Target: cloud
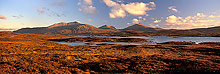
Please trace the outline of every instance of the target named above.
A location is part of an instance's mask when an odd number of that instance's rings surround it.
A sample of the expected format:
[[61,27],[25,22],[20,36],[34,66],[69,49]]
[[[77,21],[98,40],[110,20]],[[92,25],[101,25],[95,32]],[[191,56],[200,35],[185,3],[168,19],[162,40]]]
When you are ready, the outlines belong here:
[[0,19],[2,19],[6,20],[8,18],[4,17],[6,16],[0,15]]
[[16,30],[12,28],[0,28],[0,30],[6,30],[4,31],[11,30]]
[[37,7],[37,12],[42,13],[44,13],[44,9],[39,7],[38,9]]
[[97,14],[98,13],[98,9],[97,11],[96,7],[93,6],[93,4],[92,0],[80,0],[80,2],[76,4],[79,5],[80,5],[81,8],[78,9],[79,11],[84,13],[87,14]]
[[137,24],[141,21],[137,19],[132,19],[132,23],[133,23]]
[[205,17],[207,16],[203,13],[197,13],[197,16],[200,17]]
[[106,5],[112,8],[110,14],[109,12],[109,17],[112,18],[122,17],[122,18],[126,16],[126,12],[125,11],[121,6],[121,5],[113,1],[109,0],[103,0]]
[[217,17],[213,15],[211,15],[207,17],[211,18],[215,18]]
[[24,16],[20,14],[21,15],[15,15],[11,17],[13,17],[18,19],[24,17]]
[[167,24],[166,23],[167,28],[181,29],[185,29],[200,28],[204,28],[208,27],[219,26],[220,22],[215,21],[217,20],[212,20],[208,19],[211,17],[206,18],[208,17],[204,17],[207,16],[202,13],[197,13],[197,15],[195,16],[191,16],[183,17],[172,15],[167,17],[165,21]]
[[167,8],[175,12],[179,12],[180,11],[176,9],[176,6],[171,6]]
[[174,15],[168,17],[167,18],[166,22],[172,24],[176,23],[178,19],[179,18]]
[[116,8],[114,9],[112,9],[110,14],[109,12],[110,19],[111,18],[113,18],[122,17],[122,18],[126,16],[126,13],[123,9],[119,8],[118,9]]
[[160,23],[162,21],[160,20],[155,20],[154,23]]
[[45,14],[49,16],[50,17],[54,16],[59,17],[66,17],[65,14],[59,13],[56,12],[49,9],[45,7],[37,7],[33,6],[32,8],[35,8],[37,11],[38,12],[41,14]]
[[80,10],[86,14],[95,14],[99,12],[95,9],[97,8],[93,6],[82,6],[82,8],[81,6],[82,10]]
[[63,1],[54,1],[56,2],[52,3],[52,5],[61,6],[63,6],[67,4]]
[[125,2],[122,0],[116,0],[116,2],[121,3]]
[[136,18],[134,18],[130,21],[132,22],[128,22],[126,23],[132,24],[136,24],[141,23],[146,21],[147,19],[141,16],[140,16]]
[[85,4],[92,5],[92,3],[93,5],[92,0],[84,0]]
[[154,2],[145,3],[141,2],[130,3],[126,4],[120,4],[111,0],[103,0],[106,5],[111,8],[111,12],[109,14],[110,18],[119,18],[117,17],[121,18],[120,17],[122,18],[126,16],[128,14],[126,13],[133,15],[148,15],[147,12],[148,11],[153,10],[155,6],[156,6]]
[[[154,7],[155,5],[154,2],[151,2],[151,3],[143,3],[141,2],[141,3],[129,3],[129,4],[122,4],[122,6],[129,14],[132,14],[132,15],[146,15],[147,14],[146,11],[150,11],[150,10],[153,10],[153,8],[151,8],[150,6]],[[149,6],[149,5],[151,5]],[[149,6],[149,7],[148,7]]]
[[94,20],[90,19],[87,19],[88,22],[92,22]]
[[220,18],[220,15],[216,16],[214,15],[210,15],[207,17],[212,18]]

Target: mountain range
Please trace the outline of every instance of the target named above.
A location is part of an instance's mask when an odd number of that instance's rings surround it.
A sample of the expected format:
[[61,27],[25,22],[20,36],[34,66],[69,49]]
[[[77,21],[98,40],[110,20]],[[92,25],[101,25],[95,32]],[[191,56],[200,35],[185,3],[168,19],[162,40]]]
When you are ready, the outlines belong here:
[[53,34],[70,35],[90,35],[107,34],[119,34],[117,35],[124,34],[137,34],[154,35],[176,35],[183,36],[187,35],[192,36],[203,35],[209,35],[220,36],[220,26],[208,28],[201,28],[193,29],[183,30],[169,29],[155,28],[149,27],[143,24],[135,24],[126,28],[122,29],[117,29],[113,26],[105,25],[98,28],[88,24],[84,24],[77,22],[71,22],[67,23],[61,22],[62,23],[57,23],[52,25],[48,27],[44,27],[28,28],[23,28],[15,31],[13,32],[20,33],[27,33],[44,34]]
[[84,24],[77,22],[72,22],[68,23],[60,22],[62,23],[57,23],[48,27],[44,27],[32,28],[23,28],[13,32],[20,33],[28,33],[43,34],[55,34],[70,35],[78,35],[89,34],[87,35],[92,34],[102,34],[111,33],[120,32],[120,31],[116,29],[117,30],[107,29],[103,29],[97,28],[93,26],[88,24]]

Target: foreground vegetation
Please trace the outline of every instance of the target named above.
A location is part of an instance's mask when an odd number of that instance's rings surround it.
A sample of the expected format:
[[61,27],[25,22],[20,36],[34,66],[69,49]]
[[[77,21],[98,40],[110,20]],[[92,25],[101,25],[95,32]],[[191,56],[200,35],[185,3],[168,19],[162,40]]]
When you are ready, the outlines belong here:
[[161,44],[153,45],[138,45],[140,46],[132,45],[117,45],[95,46],[72,46],[63,44],[59,44],[48,40],[49,39],[56,39],[71,38],[74,36],[52,35],[26,34],[5,32],[0,32],[0,74],[11,73],[72,73],[219,73],[220,65],[220,43],[203,43],[199,44],[189,43],[180,43],[170,42]]

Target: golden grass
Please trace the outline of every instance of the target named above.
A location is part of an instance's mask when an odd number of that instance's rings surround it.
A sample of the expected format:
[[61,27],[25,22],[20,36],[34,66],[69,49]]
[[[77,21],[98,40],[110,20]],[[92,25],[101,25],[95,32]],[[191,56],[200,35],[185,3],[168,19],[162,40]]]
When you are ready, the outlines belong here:
[[[15,33],[0,33],[0,74],[11,73],[183,73],[181,72],[190,73],[204,73],[209,72],[213,73],[219,72],[220,66],[219,45],[208,45],[204,44],[202,45],[198,44],[192,45],[172,45],[168,44],[150,45],[135,46],[123,45],[117,45],[93,46],[74,46],[56,43],[48,40],[47,39],[67,38],[71,38],[75,36],[50,35],[27,34]],[[17,37],[10,37],[15,35]]]

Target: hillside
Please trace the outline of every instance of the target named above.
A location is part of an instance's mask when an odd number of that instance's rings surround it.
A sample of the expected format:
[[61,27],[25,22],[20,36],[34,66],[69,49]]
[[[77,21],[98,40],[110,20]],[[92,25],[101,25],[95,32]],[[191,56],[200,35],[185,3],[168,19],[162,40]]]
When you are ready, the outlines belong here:
[[141,31],[158,31],[163,29],[160,28],[155,28],[149,27],[145,25],[141,24],[137,24],[130,26],[122,30],[128,30]]
[[20,33],[26,33],[43,34],[49,34],[54,35],[52,34],[70,35],[92,35],[96,34],[96,35],[100,34],[123,35],[136,35],[153,36],[151,35],[162,36],[160,35],[165,36],[220,36],[220,26],[208,28],[204,28],[190,29],[185,30],[169,29],[155,28],[149,27],[145,25],[141,24],[135,24],[124,29],[120,29],[120,30],[115,28],[115,27],[107,25],[102,26],[98,28],[88,24],[84,24],[77,22],[72,22],[68,23],[60,22],[62,23],[57,23],[47,27],[28,28],[23,28],[13,32]]
[[204,33],[220,33],[220,26],[215,26],[217,27],[204,28],[191,29],[193,30],[191,31],[198,31]]
[[70,35],[74,35],[89,34],[99,34],[112,33],[119,32],[116,30],[108,30],[100,29],[88,24],[82,24],[78,22],[74,22],[66,23],[63,22],[59,23],[52,25],[48,27],[36,28],[23,28],[13,32],[20,33],[28,33],[43,34],[55,34]]
[[105,25],[102,26],[98,28],[101,29],[110,29],[115,30],[117,29],[113,26]]

